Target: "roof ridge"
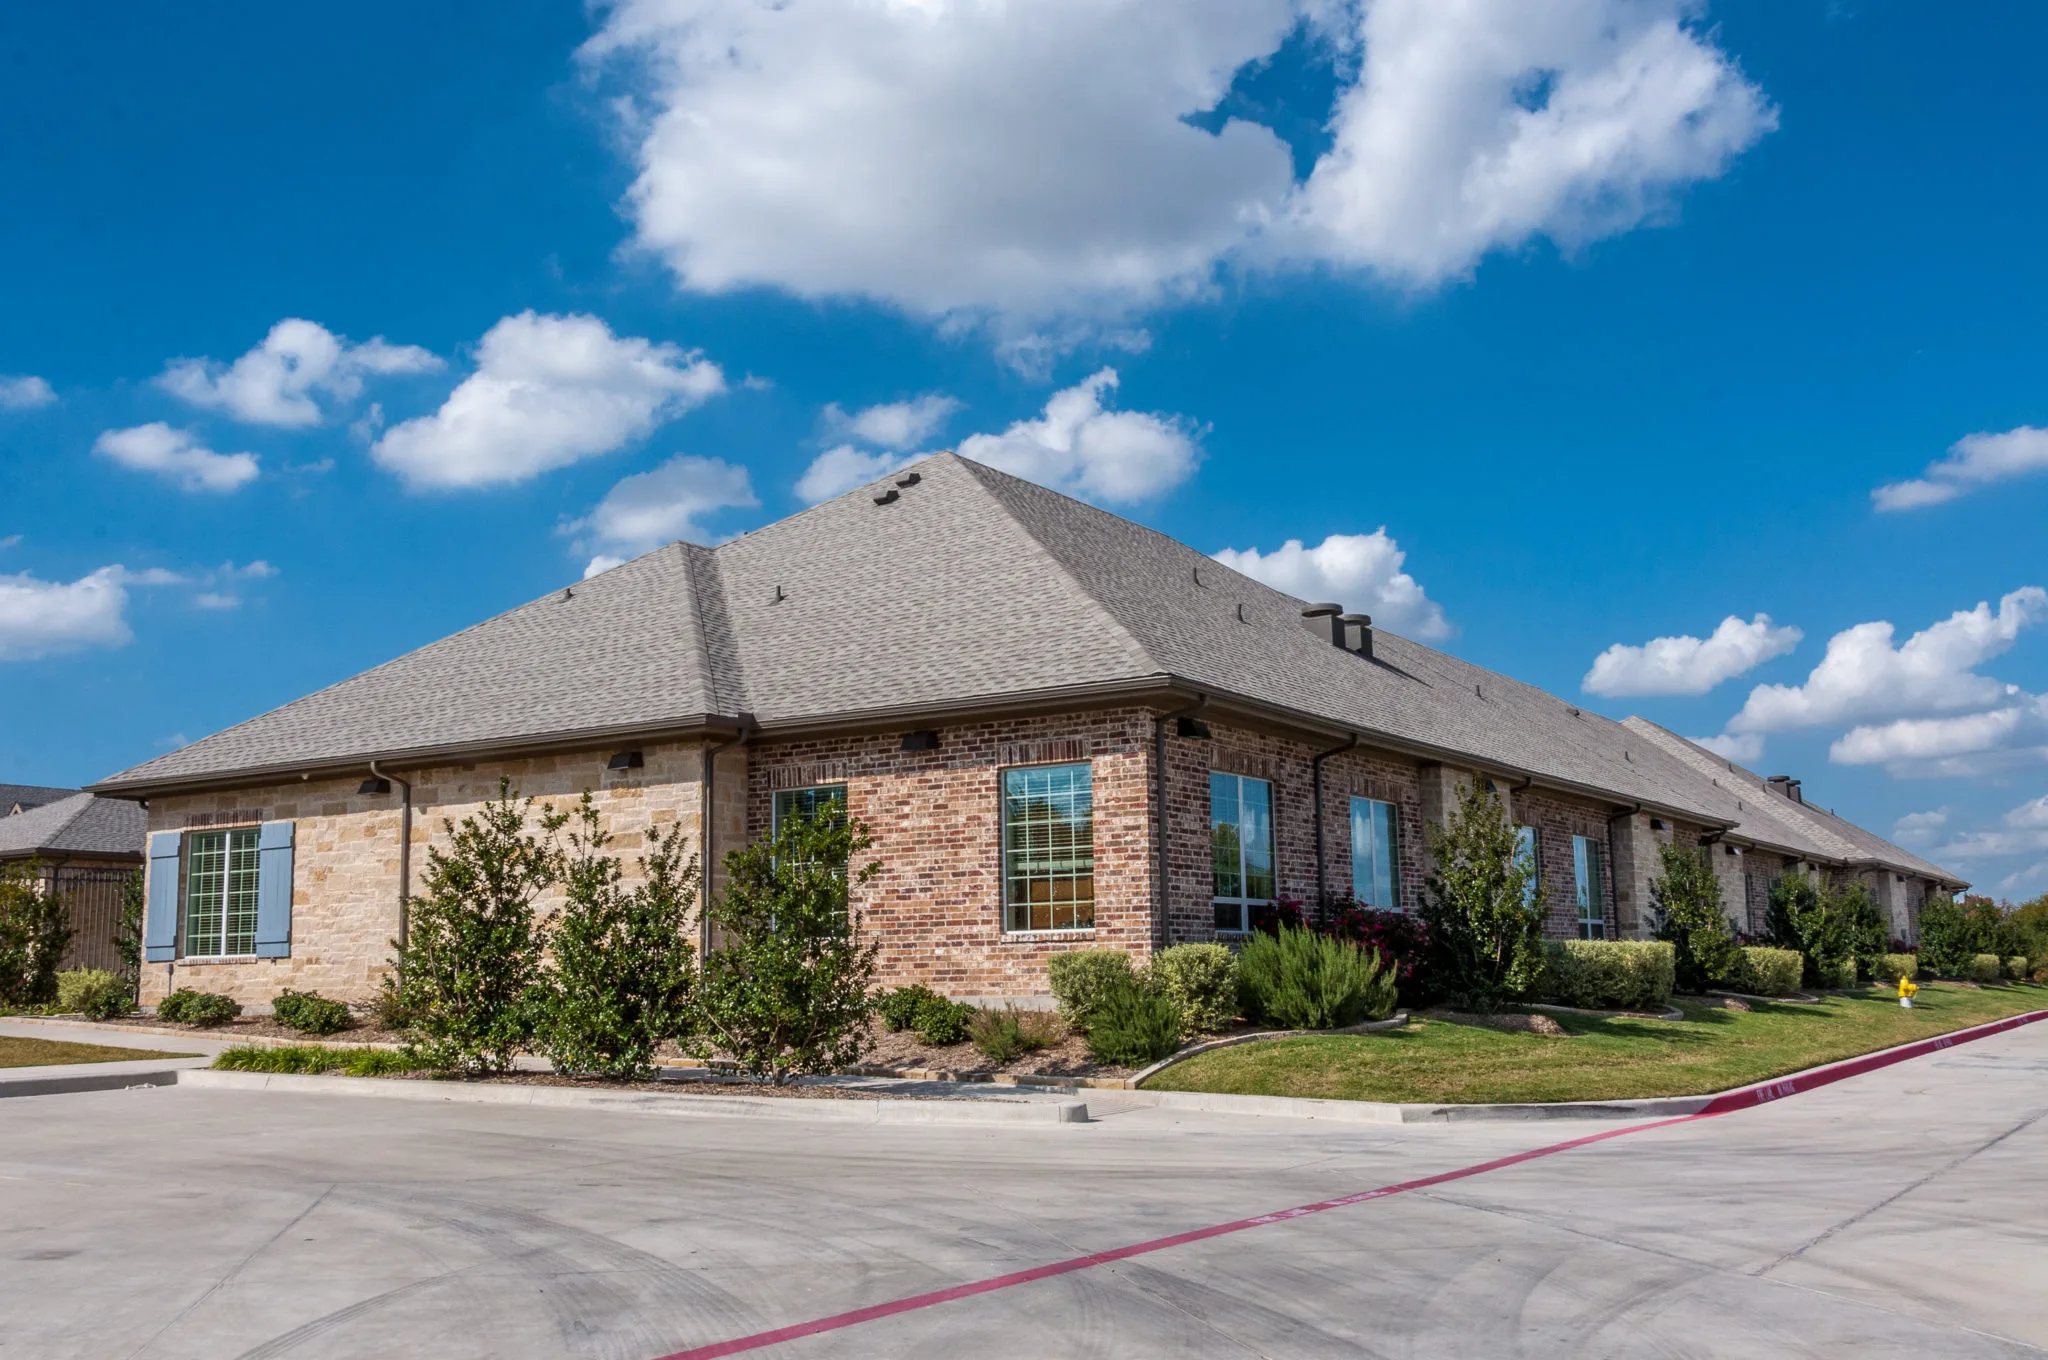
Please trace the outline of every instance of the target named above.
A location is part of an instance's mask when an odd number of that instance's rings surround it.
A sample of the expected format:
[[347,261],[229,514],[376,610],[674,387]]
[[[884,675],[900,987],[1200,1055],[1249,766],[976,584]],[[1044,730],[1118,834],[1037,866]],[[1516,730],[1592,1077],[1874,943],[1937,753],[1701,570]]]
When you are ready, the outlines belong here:
[[[1090,590],[1081,578],[1053,547],[1042,538],[995,493],[989,479],[993,475],[1061,496],[1065,494],[1030,482],[950,451],[934,457],[951,459],[962,465],[1007,521],[1013,525],[1112,628],[1134,657],[1158,675],[1169,674],[1168,670],[1121,620],[1113,609]],[[1145,530],[1134,521],[1125,521]]]

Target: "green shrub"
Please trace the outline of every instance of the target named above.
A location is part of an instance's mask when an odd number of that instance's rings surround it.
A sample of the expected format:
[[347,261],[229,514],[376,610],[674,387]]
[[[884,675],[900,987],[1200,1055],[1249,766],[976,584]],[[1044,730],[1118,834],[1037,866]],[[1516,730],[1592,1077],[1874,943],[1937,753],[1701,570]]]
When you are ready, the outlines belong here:
[[1156,956],[1146,971],[1151,984],[1174,1000],[1180,1008],[1187,1036],[1217,1032],[1229,1025],[1238,1013],[1237,957],[1226,947],[1218,944],[1200,943],[1172,946]]
[[282,1027],[308,1034],[326,1035],[350,1028],[354,1022],[348,1007],[343,1003],[309,992],[300,992],[288,989],[279,993],[272,1003],[272,1018]]
[[1180,1046],[1183,1021],[1178,1005],[1164,993],[1147,987],[1132,979],[1096,997],[1087,1034],[1088,1051],[1097,1062],[1112,1066],[1142,1067],[1170,1055]]
[[1745,946],[1741,951],[1742,956],[1735,989],[1750,995],[1768,997],[1790,996],[1798,991],[1804,975],[1805,961],[1799,951],[1759,946]]
[[943,1000],[938,994],[921,985],[912,984],[877,993],[876,1010],[888,1031],[895,1032],[914,1027],[914,1021],[921,1008],[929,1001]]
[[145,878],[143,868],[137,867],[123,881],[118,914],[111,942],[121,965],[119,975],[129,983],[131,992],[139,980],[144,954]]
[[698,982],[699,1039],[693,1046],[701,1055],[720,1047],[754,1080],[781,1086],[795,1074],[831,1070],[859,1060],[877,1004],[870,994],[880,945],[864,938],[862,917],[849,903],[849,883],[868,881],[881,871],[879,863],[854,864],[873,844],[866,827],[846,817],[844,804],[833,799],[816,812],[784,817],[770,835],[725,856],[726,887],[709,905],[707,916],[720,944],[704,959]]
[[14,861],[0,867],[0,1008],[36,1007],[57,1000],[57,973],[73,933],[61,898],[44,887],[40,867],[33,861]]
[[227,996],[182,987],[170,993],[159,1002],[156,1013],[158,1018],[173,1023],[188,1024],[200,1027],[214,1027],[225,1024],[241,1014],[242,1006]]
[[1285,927],[1274,933],[1259,933],[1247,941],[1238,959],[1239,1001],[1244,1014],[1254,1022],[1289,1029],[1335,1029],[1391,1016],[1397,1000],[1394,975],[1377,952],[1303,929]]
[[638,884],[626,889],[619,860],[605,851],[612,838],[602,828],[592,795],[586,790],[573,816],[563,868],[564,902],[544,928],[549,966],[543,971],[536,998],[535,1045],[559,1073],[593,1074],[619,1079],[651,1076],[660,1044],[689,1030],[696,974],[690,932],[698,901],[698,863],[686,851],[682,822],[648,831]]
[[1661,1010],[1668,1002],[1674,985],[1675,951],[1671,943],[1660,941],[1593,941],[1573,939],[1546,942],[1542,990],[1547,999],[1567,1006],[1599,1010]]
[[135,1009],[131,984],[125,979],[103,970],[84,969],[57,973],[57,1005],[62,1013],[78,1013],[95,1020],[105,1020],[127,1015]]
[[2016,955],[2008,958],[2004,961],[2004,973],[2007,978],[2015,980],[2025,980],[2029,973],[2030,961],[2026,956]]
[[1806,960],[1804,982],[1809,985],[1834,986],[1846,962],[1873,976],[1887,944],[1885,918],[1867,888],[1859,882],[1822,884],[1805,875],[1788,874],[1772,885],[1767,912],[1767,936],[1774,946],[1801,951]]
[[1130,956],[1120,951],[1100,949],[1086,949],[1055,954],[1048,960],[1048,979],[1062,1018],[1078,1030],[1088,1030],[1095,1011],[1107,996],[1135,984]]
[[1858,985],[1858,971],[1854,958],[1844,958],[1822,965],[1818,983],[1820,987],[1837,990],[1852,990]]
[[1740,967],[1740,952],[1722,907],[1720,889],[1707,852],[1665,843],[1659,846],[1662,872],[1650,881],[1652,919],[1656,921],[1655,938],[1673,945],[1676,988],[1693,994],[1726,985]]
[[977,1012],[974,1007],[932,994],[922,1002],[913,1017],[910,1026],[924,1043],[936,1047],[946,1047],[965,1042],[970,1036],[970,1024]]
[[1458,808],[1439,826],[1430,828],[1428,840],[1436,868],[1425,883],[1419,914],[1426,928],[1430,977],[1458,1006],[1487,1012],[1532,985],[1542,970],[1541,925],[1547,900],[1535,865],[1520,854],[1515,829],[1508,821],[1498,797],[1484,779],[1473,779],[1464,790]]
[[1004,1064],[1023,1053],[1039,1051],[1057,1042],[1061,1036],[1060,1020],[1050,1013],[1038,1011],[1019,1011],[1013,1006],[1006,1006],[1002,1011],[982,1010],[974,1012],[969,1025],[970,1036],[978,1049],[996,1064]]
[[369,1004],[369,1019],[376,1028],[401,1034],[412,1026],[414,1016],[396,983],[395,976],[387,974],[383,979],[378,993]]
[[340,1049],[309,1045],[273,1046],[240,1046],[228,1049],[216,1057],[211,1067],[220,1070],[316,1075],[332,1072],[361,1077],[381,1076],[420,1070],[420,1063],[402,1053],[381,1049]]
[[1973,956],[1967,966],[1967,975],[1969,980],[1980,983],[1997,983],[2001,978],[2002,962],[1996,954],[1980,953]]
[[1894,985],[1902,977],[1912,981],[1918,977],[1919,960],[1914,953],[1887,953],[1881,957],[1880,964],[1875,977],[1876,981]]
[[411,901],[407,939],[395,943],[396,1005],[409,1015],[409,1052],[425,1066],[477,1074],[506,1071],[532,1037],[532,998],[541,968],[542,942],[533,907],[534,899],[559,878],[561,858],[552,838],[568,817],[544,810],[539,819],[545,839],[528,828],[534,798],[521,799],[501,777],[498,796],[459,824],[443,820],[449,848],[429,847],[424,893]]
[[1919,962],[1928,975],[1935,977],[1965,977],[1973,957],[1983,951],[1986,943],[1981,921],[1948,898],[1931,895],[1923,906],[1919,920]]

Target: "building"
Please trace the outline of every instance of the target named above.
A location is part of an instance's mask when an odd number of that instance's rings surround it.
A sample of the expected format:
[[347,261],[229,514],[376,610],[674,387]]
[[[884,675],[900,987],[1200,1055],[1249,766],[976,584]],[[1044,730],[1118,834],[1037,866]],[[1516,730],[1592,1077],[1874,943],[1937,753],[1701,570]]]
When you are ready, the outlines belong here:
[[73,933],[62,966],[67,969],[87,967],[116,971],[121,965],[113,944],[123,888],[142,862],[147,820],[145,810],[130,800],[98,797],[77,789],[0,784],[0,870],[12,865],[32,865],[41,884],[64,901]]
[[1817,869],[1887,880],[1894,932],[1907,936],[1924,895],[1962,886],[1943,871],[1648,723],[1615,723],[1533,688],[1244,578],[1201,553],[1119,517],[950,454],[711,549],[676,543],[100,783],[100,794],[148,800],[150,898],[145,1000],[177,981],[260,1004],[285,985],[360,1000],[377,986],[428,848],[507,779],[521,792],[564,801],[590,789],[628,859],[651,827],[681,821],[711,864],[788,809],[836,791],[873,831],[884,871],[859,898],[890,981],[920,980],[960,999],[1043,996],[1048,955],[1081,946],[1150,951],[1241,931],[1258,901],[1356,894],[1372,906],[1413,908],[1424,876],[1424,825],[1442,816],[1466,778],[1490,779],[1525,832],[1548,886],[1554,935],[1637,936],[1661,840],[1714,847],[1734,919],[1747,922],[1760,877]]

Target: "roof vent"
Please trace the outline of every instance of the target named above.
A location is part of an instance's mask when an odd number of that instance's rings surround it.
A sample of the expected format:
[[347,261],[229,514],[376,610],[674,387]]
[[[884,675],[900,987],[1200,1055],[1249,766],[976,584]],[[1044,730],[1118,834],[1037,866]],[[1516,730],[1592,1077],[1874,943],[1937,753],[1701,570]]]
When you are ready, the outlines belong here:
[[1336,644],[1371,660],[1374,653],[1374,641],[1371,615],[1357,613],[1348,613],[1339,616],[1337,621],[1343,630],[1343,636]]
[[896,502],[900,497],[899,491],[892,487],[877,495],[873,499],[878,506],[886,505]]
[[920,473],[912,471],[897,479],[895,486],[902,488],[912,487],[920,483],[922,479]]
[[1801,781],[1786,775],[1772,775],[1766,782],[1789,799],[1803,804],[1804,800],[1801,791]]

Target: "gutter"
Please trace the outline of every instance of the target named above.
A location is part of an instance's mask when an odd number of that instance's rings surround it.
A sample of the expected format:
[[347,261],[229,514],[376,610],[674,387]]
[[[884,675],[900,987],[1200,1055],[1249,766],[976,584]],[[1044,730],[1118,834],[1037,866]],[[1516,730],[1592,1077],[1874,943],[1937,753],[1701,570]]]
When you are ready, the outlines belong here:
[[1161,714],[1155,720],[1154,747],[1157,833],[1156,910],[1152,945],[1155,952],[1165,947],[1170,940],[1169,815],[1167,800],[1166,723],[1203,712],[1209,705],[1209,697],[1198,695],[1194,704]]
[[398,784],[402,790],[399,861],[398,920],[397,942],[401,947],[408,942],[409,932],[410,845],[413,814],[413,786],[407,780],[385,772],[379,768],[378,760],[369,761],[369,770],[374,777]]
[[1360,744],[1360,736],[1354,732],[1344,744],[1321,752],[1312,757],[1313,806],[1318,897],[1317,910],[1318,920],[1327,923],[1326,833],[1324,823],[1324,789],[1323,766],[1327,759],[1354,749]]

